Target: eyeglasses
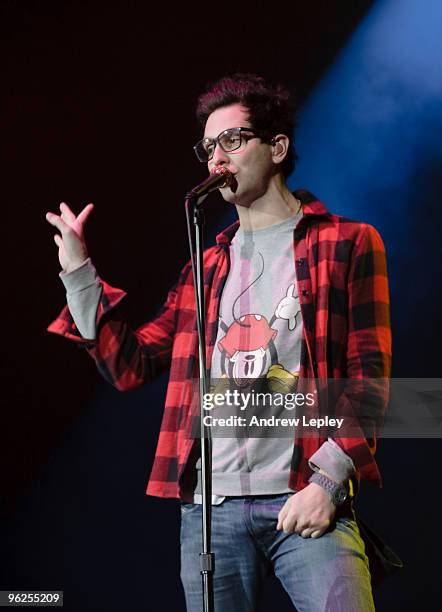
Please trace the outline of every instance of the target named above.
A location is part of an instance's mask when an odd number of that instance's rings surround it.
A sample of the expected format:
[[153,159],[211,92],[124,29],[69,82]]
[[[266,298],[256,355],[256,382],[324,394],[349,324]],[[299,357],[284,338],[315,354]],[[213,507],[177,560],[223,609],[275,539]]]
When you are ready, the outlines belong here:
[[228,128],[222,132],[215,138],[205,138],[199,141],[193,148],[197,157],[200,162],[205,163],[212,159],[217,143],[224,152],[231,152],[236,150],[253,138],[260,138],[269,141],[269,139],[258,133],[252,128],[242,127]]

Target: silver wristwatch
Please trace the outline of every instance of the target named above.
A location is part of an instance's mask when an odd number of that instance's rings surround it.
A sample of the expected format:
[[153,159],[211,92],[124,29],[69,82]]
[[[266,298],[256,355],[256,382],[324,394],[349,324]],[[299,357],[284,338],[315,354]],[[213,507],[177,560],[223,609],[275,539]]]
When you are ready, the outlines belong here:
[[331,501],[335,506],[339,506],[343,504],[348,497],[348,488],[343,484],[339,484],[334,481],[323,474],[321,474],[318,472],[314,472],[312,476],[308,479],[311,484],[313,482],[319,485],[323,488],[329,493]]

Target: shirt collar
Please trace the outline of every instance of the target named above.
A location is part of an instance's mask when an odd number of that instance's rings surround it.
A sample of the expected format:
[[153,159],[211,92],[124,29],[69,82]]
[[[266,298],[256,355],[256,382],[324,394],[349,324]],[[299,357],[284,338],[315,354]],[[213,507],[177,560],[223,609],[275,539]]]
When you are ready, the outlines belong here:
[[[326,217],[330,216],[330,213],[323,203],[319,200],[310,192],[304,189],[300,189],[293,192],[293,194],[297,199],[301,201],[303,217],[311,217],[315,216]],[[229,226],[216,236],[216,242],[219,246],[230,245],[232,239],[239,227],[240,223],[237,221]]]

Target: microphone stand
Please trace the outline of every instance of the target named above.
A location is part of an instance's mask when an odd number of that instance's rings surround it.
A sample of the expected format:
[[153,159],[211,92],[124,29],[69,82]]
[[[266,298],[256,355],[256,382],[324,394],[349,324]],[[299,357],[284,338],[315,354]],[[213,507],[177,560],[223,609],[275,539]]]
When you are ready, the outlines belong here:
[[[204,240],[203,234],[204,214],[201,205],[202,201],[206,197],[199,197],[190,191],[186,197],[185,203],[188,235],[195,294],[199,357],[199,391],[200,421],[201,459],[202,493],[202,551],[200,555],[200,571],[202,576],[203,598],[203,612],[214,612],[213,576],[215,568],[215,556],[211,549],[211,514],[212,492],[212,451],[210,429],[204,423],[203,399],[208,390],[208,380],[206,367],[205,312],[203,262]],[[194,257],[190,219],[190,209],[193,205],[193,224],[195,228],[195,238],[196,266]]]

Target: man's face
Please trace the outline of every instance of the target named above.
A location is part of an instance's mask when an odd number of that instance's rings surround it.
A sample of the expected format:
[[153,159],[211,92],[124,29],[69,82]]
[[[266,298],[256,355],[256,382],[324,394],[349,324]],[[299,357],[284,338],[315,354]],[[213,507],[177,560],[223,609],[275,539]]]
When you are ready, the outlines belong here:
[[[236,184],[231,187],[221,188],[221,194],[225,200],[239,205],[248,207],[257,199],[265,194],[271,177],[275,170],[275,165],[272,160],[272,148],[270,144],[262,142],[260,138],[252,138],[246,142],[246,138],[239,149],[227,153],[217,144],[212,158],[208,163],[209,173],[216,165],[223,165],[235,176]],[[239,104],[219,108],[210,115],[206,123],[204,134],[204,138],[215,138],[224,130],[235,127],[252,127],[248,117],[248,110]]]

